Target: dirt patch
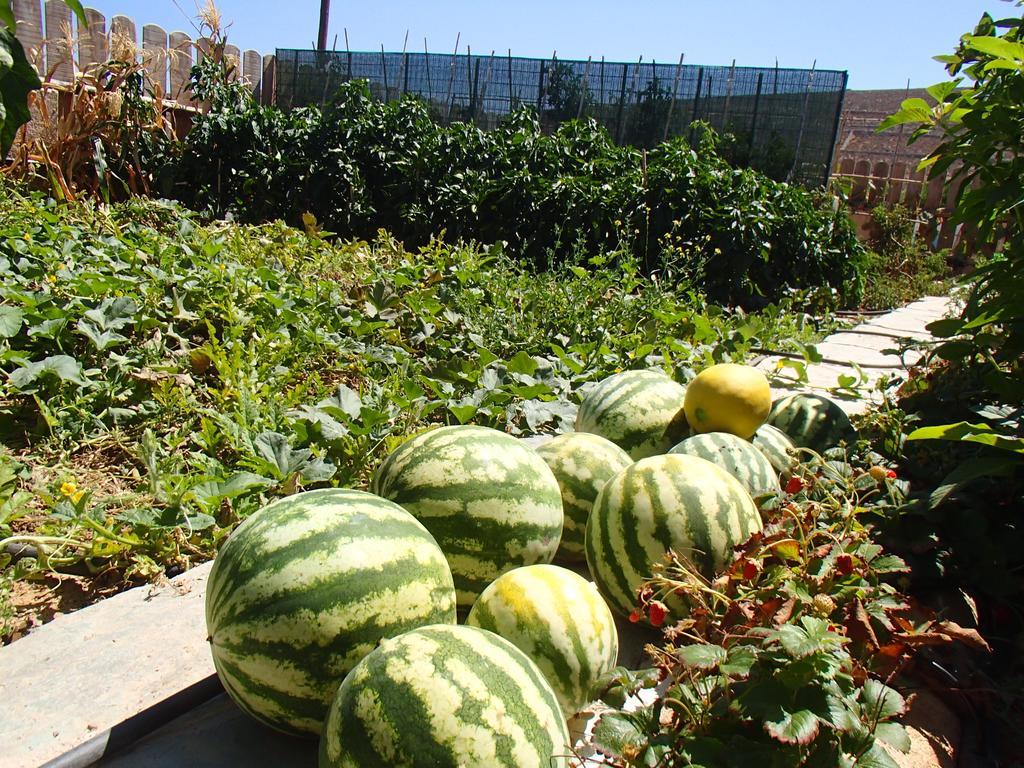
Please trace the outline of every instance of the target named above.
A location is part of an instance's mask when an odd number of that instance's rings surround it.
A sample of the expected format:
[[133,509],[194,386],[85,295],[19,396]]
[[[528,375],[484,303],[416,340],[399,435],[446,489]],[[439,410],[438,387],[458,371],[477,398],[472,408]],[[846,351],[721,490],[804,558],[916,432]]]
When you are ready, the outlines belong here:
[[60,574],[47,574],[35,580],[17,580],[10,585],[9,602],[13,615],[4,628],[3,644],[8,644],[26,635],[34,628],[50,622],[55,618],[95,603],[133,586],[132,582],[127,582],[116,572],[89,578]]

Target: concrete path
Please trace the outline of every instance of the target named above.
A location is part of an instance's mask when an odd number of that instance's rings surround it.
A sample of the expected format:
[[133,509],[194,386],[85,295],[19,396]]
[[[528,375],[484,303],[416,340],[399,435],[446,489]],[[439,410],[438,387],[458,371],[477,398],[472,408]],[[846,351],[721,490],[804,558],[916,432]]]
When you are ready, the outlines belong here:
[[[5,744],[0,762],[5,768],[27,768],[47,764],[68,768],[93,765],[140,766],[314,765],[315,749],[250,723],[219,690],[206,638],[203,604],[210,564],[203,565],[165,584],[135,589],[51,622],[0,651],[0,743]],[[894,353],[904,339],[928,339],[925,325],[949,313],[949,299],[927,298],[835,334],[816,347],[825,360],[809,366],[807,383],[788,382],[780,375],[772,382],[777,391],[787,385],[833,395],[838,375],[860,375],[851,363],[859,364],[866,380],[855,398],[840,401],[850,413],[866,409],[873,397],[870,388],[881,376],[904,372],[918,357]],[[622,621],[620,662],[633,668],[640,662],[643,644],[654,639]],[[779,374],[779,357],[766,357],[757,364],[766,372]]]
[[[807,381],[797,380],[793,370],[785,366],[783,357],[775,355],[765,356],[756,362],[756,366],[770,375],[773,390],[808,391],[826,395],[837,401],[849,414],[860,413],[882,400],[881,393],[875,388],[878,382],[891,376],[904,377],[909,368],[920,359],[921,353],[915,350],[904,350],[902,346],[911,341],[926,341],[932,338],[925,326],[952,313],[953,303],[948,297],[927,297],[894,311],[871,317],[851,328],[834,333],[815,346],[823,361],[806,365]],[[839,376],[853,376],[856,382],[854,391],[839,388]]]
[[4,744],[0,764],[6,768],[35,768],[78,748],[79,753],[71,765],[90,765],[104,753],[125,723],[172,697],[209,679],[215,673],[206,639],[204,608],[205,584],[211,565],[206,563],[162,585],[135,588],[81,610],[56,618],[0,651],[0,744]]

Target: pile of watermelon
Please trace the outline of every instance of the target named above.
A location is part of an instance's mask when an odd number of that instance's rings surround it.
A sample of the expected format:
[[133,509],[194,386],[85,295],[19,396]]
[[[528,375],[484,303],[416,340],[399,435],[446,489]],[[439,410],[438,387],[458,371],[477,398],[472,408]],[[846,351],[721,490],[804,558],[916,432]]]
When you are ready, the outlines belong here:
[[763,373],[746,366],[724,364],[707,368],[685,387],[659,371],[629,371],[609,377],[590,389],[581,403],[575,432],[559,436],[536,448],[492,428],[455,425],[426,431],[403,442],[377,469],[368,492],[339,489],[309,491],[275,501],[240,525],[219,552],[207,585],[206,618],[214,662],[226,690],[244,711],[281,732],[320,737],[320,766],[568,766],[571,752],[566,721],[590,702],[619,656],[615,614],[636,619],[637,591],[669,549],[685,555],[710,578],[729,564],[734,548],[762,527],[758,502],[779,494],[801,447],[819,452],[856,436],[843,411],[825,397],[797,393],[774,401]]

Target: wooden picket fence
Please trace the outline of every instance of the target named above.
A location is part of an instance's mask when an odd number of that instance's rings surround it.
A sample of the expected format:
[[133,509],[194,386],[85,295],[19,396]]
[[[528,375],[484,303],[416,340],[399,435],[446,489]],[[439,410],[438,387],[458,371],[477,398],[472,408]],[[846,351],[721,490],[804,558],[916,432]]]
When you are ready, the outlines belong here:
[[[187,33],[179,31],[168,32],[154,24],[142,24],[140,40],[137,22],[123,15],[114,15],[108,22],[103,14],[92,8],[85,8],[88,28],[80,27],[67,5],[59,0],[14,0],[13,8],[17,24],[16,35],[43,78],[54,83],[73,83],[76,70],[107,61],[113,46],[124,40],[131,43],[139,54],[154,85],[164,98],[184,108],[192,106],[186,86],[191,68],[210,52],[211,40],[201,37],[195,40]],[[235,76],[247,82],[262,103],[272,103],[274,92],[275,56],[227,44],[223,54],[235,63]]]
[[951,218],[962,183],[956,175],[955,168],[943,175],[929,180],[925,171],[916,171],[918,158],[900,159],[882,159],[866,153],[855,153],[848,155],[837,153],[832,177],[848,180],[851,185],[849,201],[855,220],[868,237],[871,226],[871,210],[880,205],[903,205],[915,218],[915,237],[927,243],[932,250],[952,249],[970,252],[974,247],[975,233],[970,229],[954,223]]

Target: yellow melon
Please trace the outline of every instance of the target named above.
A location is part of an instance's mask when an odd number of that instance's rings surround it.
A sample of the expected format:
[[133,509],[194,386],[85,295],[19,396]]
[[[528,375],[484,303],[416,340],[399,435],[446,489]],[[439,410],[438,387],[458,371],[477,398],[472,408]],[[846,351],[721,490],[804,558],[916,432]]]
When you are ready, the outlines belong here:
[[702,371],[687,387],[684,402],[684,410],[688,423],[695,432],[728,432],[748,440],[767,419],[772,403],[770,387],[764,373],[750,366],[726,363],[712,366]]

